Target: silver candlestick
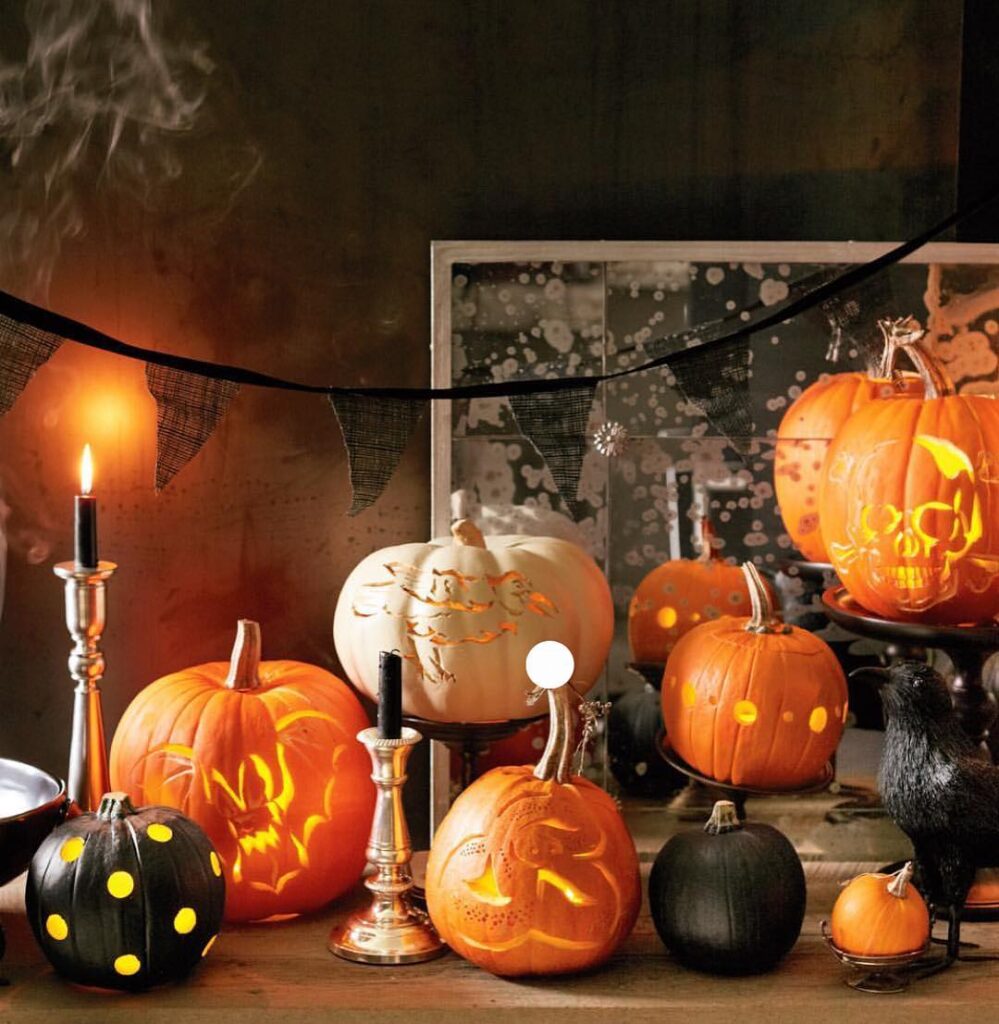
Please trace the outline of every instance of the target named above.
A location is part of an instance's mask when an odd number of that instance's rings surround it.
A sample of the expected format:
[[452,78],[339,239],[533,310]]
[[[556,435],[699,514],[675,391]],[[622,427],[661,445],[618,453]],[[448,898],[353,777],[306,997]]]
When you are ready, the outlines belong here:
[[99,684],[105,672],[105,660],[99,646],[106,622],[106,583],[117,568],[116,563],[101,561],[96,568],[82,568],[71,562],[58,563],[54,568],[55,574],[65,581],[65,607],[66,625],[74,642],[68,661],[69,672],[75,683],[73,717],[68,776],[68,796],[82,811],[94,811],[109,788],[107,755]]
[[396,965],[422,962],[440,956],[446,949],[426,914],[412,905],[410,899],[413,882],[410,867],[412,852],[409,832],[402,804],[402,790],[407,778],[405,769],[411,750],[423,737],[415,729],[404,727],[399,739],[379,738],[377,728],[367,728],[356,736],[367,748],[373,764],[372,778],[377,788],[377,799],[366,855],[376,870],[364,883],[373,895],[370,906],[330,932],[328,947],[336,955],[356,962],[379,965]]

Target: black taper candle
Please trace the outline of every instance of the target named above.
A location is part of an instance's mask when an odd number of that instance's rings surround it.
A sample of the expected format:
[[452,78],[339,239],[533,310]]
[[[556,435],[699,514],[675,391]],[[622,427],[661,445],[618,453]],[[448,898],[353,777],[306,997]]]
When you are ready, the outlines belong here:
[[97,500],[95,495],[85,494],[75,496],[74,537],[75,544],[74,548],[76,568],[92,569],[98,567],[97,514]]
[[402,693],[402,659],[397,652],[381,651],[379,659],[379,695],[377,717],[378,737],[382,739],[397,739],[401,737],[402,719],[401,697]]

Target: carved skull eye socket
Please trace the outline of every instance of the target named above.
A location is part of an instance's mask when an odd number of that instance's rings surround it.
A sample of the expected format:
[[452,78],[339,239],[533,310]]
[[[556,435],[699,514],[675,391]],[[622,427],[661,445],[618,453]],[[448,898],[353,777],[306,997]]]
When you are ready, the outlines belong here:
[[967,527],[955,508],[942,502],[934,501],[919,506],[912,514],[912,523],[913,529],[923,541],[928,549],[941,542],[946,544],[961,539],[967,531]]
[[891,503],[882,505],[866,506],[862,509],[860,520],[861,529],[867,539],[872,539],[880,534],[891,534],[896,530],[903,518],[903,513]]

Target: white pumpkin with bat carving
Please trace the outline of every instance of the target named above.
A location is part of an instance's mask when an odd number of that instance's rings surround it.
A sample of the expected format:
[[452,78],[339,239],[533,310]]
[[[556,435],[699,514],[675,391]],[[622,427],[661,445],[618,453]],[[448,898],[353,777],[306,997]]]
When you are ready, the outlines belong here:
[[575,659],[574,685],[582,693],[592,686],[606,662],[613,631],[613,605],[607,581],[593,559],[576,545],[556,538],[517,535],[485,537],[471,521],[461,520],[452,527],[452,538],[385,548],[365,557],[350,574],[340,594],[334,618],[335,649],[346,674],[361,691],[377,700],[379,651],[396,650],[403,656],[403,713],[441,722],[481,722],[525,718],[538,713],[524,699],[532,686],[524,669],[527,652],[541,640],[558,640],[570,647]]

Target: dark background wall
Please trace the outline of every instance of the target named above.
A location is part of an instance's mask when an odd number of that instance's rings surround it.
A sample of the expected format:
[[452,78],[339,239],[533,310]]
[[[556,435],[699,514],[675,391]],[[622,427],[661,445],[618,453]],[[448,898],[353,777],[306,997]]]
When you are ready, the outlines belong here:
[[[166,36],[201,40],[214,63],[206,117],[186,139],[170,138],[181,173],[155,201],[104,173],[99,159],[72,172],[81,230],[56,253],[39,250],[23,265],[8,264],[0,287],[31,294],[31,271],[50,259],[54,269],[46,303],[126,339],[314,381],[424,385],[429,379],[429,243],[433,238],[891,239],[909,235],[951,209],[956,197],[963,5],[957,0],[650,0],[275,2],[268,0],[156,3]],[[112,585],[106,702],[109,729],[135,691],[165,671],[227,655],[236,617],[259,618],[268,652],[335,667],[330,621],[338,587],[355,562],[377,546],[426,536],[429,518],[428,439],[422,432],[378,506],[355,520],[341,517],[350,500],[339,433],[323,400],[245,390],[201,455],[158,497],[152,491],[155,413],[139,366],[66,345],[0,424],[0,473],[9,510],[7,595],[0,626],[0,753],[64,771],[71,701],[59,587],[50,566],[70,553],[71,498],[79,449],[89,439],[97,456],[104,553],[122,566]],[[6,162],[0,174],[0,209],[44,218],[52,209],[30,174]],[[0,7],[0,52],[8,62],[23,60],[27,37],[19,2]],[[229,178],[251,166],[259,155],[259,170],[238,190]]]

